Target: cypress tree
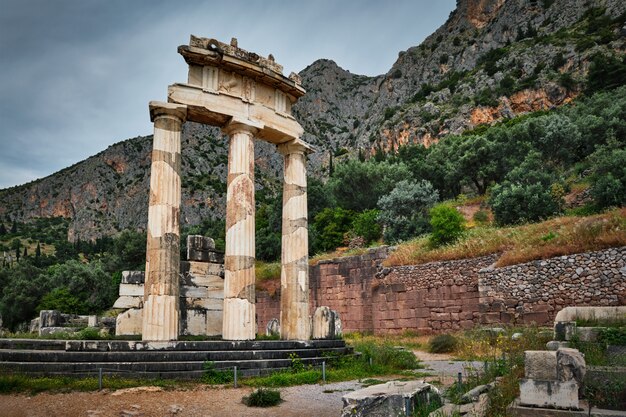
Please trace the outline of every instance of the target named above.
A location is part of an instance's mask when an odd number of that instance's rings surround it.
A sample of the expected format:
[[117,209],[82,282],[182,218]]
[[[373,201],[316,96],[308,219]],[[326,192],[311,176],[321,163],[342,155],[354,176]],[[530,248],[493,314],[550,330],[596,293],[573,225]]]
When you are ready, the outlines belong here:
[[5,228],[4,223],[0,223],[0,236],[4,235],[7,233],[6,226]]
[[36,249],[35,256],[36,258],[40,258],[41,256],[41,252],[40,243],[38,242]]
[[28,255],[27,248],[25,245],[23,253],[23,257],[26,258]]
[[17,232],[17,224],[15,220],[14,220],[11,228],[11,232],[12,234],[16,234]]

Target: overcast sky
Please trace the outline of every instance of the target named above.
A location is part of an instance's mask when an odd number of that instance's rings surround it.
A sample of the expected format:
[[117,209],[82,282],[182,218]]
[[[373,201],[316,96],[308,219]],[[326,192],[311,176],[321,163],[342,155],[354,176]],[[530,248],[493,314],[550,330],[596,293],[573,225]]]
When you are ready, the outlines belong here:
[[152,134],[148,113],[148,101],[165,99],[168,84],[187,81],[187,68],[176,46],[188,43],[190,34],[218,39],[225,42],[237,36],[240,47],[266,56],[272,53],[287,75],[292,71],[298,72],[319,58],[329,58],[353,73],[372,75],[386,73],[396,59],[399,51],[417,45],[443,23],[455,6],[455,0],[396,0],[384,2],[376,0],[263,0],[191,0],[180,1],[146,0],[0,0],[0,189],[46,176],[97,153],[112,144],[128,138]]

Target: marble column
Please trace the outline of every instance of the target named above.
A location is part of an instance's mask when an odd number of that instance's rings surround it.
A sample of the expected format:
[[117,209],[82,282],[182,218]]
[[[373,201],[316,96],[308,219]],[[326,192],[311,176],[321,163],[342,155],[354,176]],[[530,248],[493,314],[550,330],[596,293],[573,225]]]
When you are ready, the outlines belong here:
[[234,121],[222,130],[230,137],[229,143],[226,209],[225,271],[223,325],[222,336],[224,340],[253,340],[256,336],[255,283],[255,209],[254,186],[254,136],[259,129],[248,123]]
[[142,340],[159,341],[177,340],[179,331],[179,288],[180,254],[179,216],[181,197],[181,182],[180,178],[181,160],[181,130],[187,114],[186,106],[167,103],[150,102],[150,117],[154,124],[154,132],[150,184],[147,236],[147,247],[143,311]]
[[309,282],[307,206],[306,153],[311,150],[305,143],[299,140],[294,140],[278,146],[278,150],[284,155],[283,207],[282,228],[281,283],[280,323],[281,338],[285,340],[310,340],[311,334],[309,312]]

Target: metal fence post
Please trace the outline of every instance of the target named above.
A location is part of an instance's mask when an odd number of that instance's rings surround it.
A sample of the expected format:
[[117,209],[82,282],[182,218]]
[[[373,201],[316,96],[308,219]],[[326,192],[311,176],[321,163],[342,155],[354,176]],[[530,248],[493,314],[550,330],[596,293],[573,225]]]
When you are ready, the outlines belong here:
[[322,376],[323,382],[325,385],[326,381],[326,363],[324,360],[322,363]]
[[98,373],[99,386],[99,390],[102,390],[103,386],[102,375],[102,368],[99,368]]
[[238,387],[237,372],[237,366],[234,366],[234,388],[236,388]]

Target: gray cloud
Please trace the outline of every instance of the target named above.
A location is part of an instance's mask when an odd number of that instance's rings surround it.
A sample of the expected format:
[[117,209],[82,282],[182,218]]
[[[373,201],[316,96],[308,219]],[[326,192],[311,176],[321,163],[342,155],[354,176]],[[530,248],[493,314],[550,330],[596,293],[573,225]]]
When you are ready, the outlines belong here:
[[167,84],[186,80],[186,65],[176,51],[177,46],[187,42],[190,34],[214,37],[225,41],[237,36],[241,47],[265,55],[272,53],[285,68],[285,73],[299,71],[319,58],[333,59],[342,67],[356,73],[375,75],[388,71],[399,51],[418,44],[444,22],[456,1],[397,0],[384,5],[378,1],[277,1],[234,0],[226,1],[194,0],[182,2],[146,0],[0,0],[0,189],[45,176],[88,157],[121,140],[152,133],[146,105],[151,100],[165,100]]

